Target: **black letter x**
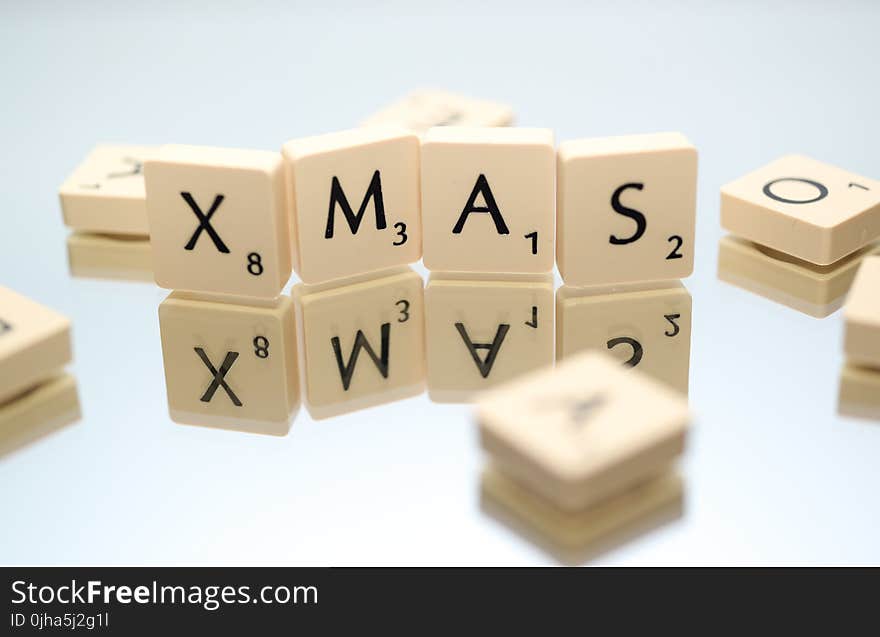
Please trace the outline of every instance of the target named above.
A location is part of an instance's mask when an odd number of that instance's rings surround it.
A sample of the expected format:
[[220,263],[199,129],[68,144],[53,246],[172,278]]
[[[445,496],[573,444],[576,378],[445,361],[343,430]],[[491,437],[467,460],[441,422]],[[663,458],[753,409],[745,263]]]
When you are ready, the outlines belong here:
[[181,192],[180,194],[190,207],[199,220],[199,225],[185,247],[186,250],[193,250],[200,235],[203,230],[207,232],[217,249],[222,253],[229,253],[230,251],[215,230],[210,224],[210,220],[224,199],[224,195],[220,194],[216,195],[213,203],[207,214],[203,214],[201,210],[189,192]]
[[226,382],[225,377],[236,360],[240,353],[231,351],[227,352],[219,371],[213,365],[202,348],[194,347],[195,351],[214,377],[212,381],[201,398],[201,402],[210,402],[217,389],[221,387],[225,390],[234,405],[238,407],[242,406],[241,402]]

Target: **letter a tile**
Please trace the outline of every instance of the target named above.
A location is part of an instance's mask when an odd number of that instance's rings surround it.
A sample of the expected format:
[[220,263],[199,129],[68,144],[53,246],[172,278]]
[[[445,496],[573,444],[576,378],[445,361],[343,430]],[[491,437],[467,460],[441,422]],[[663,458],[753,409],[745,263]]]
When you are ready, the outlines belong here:
[[429,270],[476,273],[548,273],[554,265],[555,179],[553,132],[545,129],[437,127],[428,131],[422,146],[421,192],[424,230],[424,264]]

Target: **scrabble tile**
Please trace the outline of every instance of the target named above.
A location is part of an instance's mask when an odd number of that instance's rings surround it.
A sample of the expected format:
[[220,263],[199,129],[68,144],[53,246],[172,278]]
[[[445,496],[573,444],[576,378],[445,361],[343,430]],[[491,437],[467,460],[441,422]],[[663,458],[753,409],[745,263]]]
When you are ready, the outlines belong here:
[[580,509],[620,492],[668,468],[683,449],[689,418],[687,402],[680,394],[636,370],[628,370],[607,353],[592,351],[565,360],[556,366],[510,382],[485,395],[476,406],[482,446],[500,470],[564,510]]
[[76,422],[81,418],[81,410],[75,378],[67,374],[60,374],[40,384],[14,399],[0,405],[0,457],[43,439],[50,434]]
[[635,368],[685,394],[688,390],[691,331],[692,298],[686,287],[679,282],[657,284],[635,284],[613,288],[575,288],[565,285],[557,291],[556,306],[556,357],[558,361],[585,350],[593,349],[607,352],[627,367]]
[[149,228],[146,209],[143,170],[144,160],[157,149],[149,146],[98,145],[64,182],[58,190],[65,224],[72,228],[83,231],[122,234],[149,235]]
[[693,272],[696,205],[697,150],[681,133],[659,133],[655,134],[576,140],[561,143],[558,150],[557,225],[557,265],[566,284],[584,286],[678,279],[689,276]]
[[804,156],[788,155],[721,187],[721,223],[724,228],[742,237],[814,264],[829,265],[880,238],[880,182],[841,169]]
[[553,269],[555,168],[553,133],[548,129],[447,127],[431,129],[424,138],[422,146],[421,179],[422,214],[424,233],[423,262],[429,270],[480,273],[547,273]]
[[163,288],[257,298],[275,298],[288,281],[291,272],[288,224],[286,212],[283,167],[280,154],[273,152],[170,145],[162,147],[145,165],[145,181],[156,281]]
[[859,267],[866,256],[880,253],[880,244],[872,244],[828,266],[819,266],[734,236],[726,236],[719,242],[718,276],[720,280],[816,318],[824,318],[841,308]]
[[595,554],[672,520],[680,518],[683,512],[683,481],[675,469],[670,469],[657,476],[582,510],[570,511],[561,509],[521,484],[507,477],[490,463],[481,476],[481,507],[488,512],[503,519],[515,524],[522,523],[527,531],[533,531],[531,537],[549,549],[552,554],[565,563],[578,563]]
[[872,256],[865,259],[858,271],[844,306],[845,331],[844,346],[845,354],[849,362],[858,365],[880,368],[880,256]]
[[419,141],[416,135],[398,128],[369,128],[346,131],[290,141],[283,146],[294,230],[294,269],[305,284],[316,284],[383,270],[415,262],[421,257],[422,238],[419,193]]
[[533,370],[553,364],[553,284],[551,275],[538,275],[510,281],[486,278],[476,281],[432,272],[425,291],[426,317],[427,380],[430,399],[438,402],[468,402],[479,392]]
[[873,420],[880,420],[880,370],[862,367],[851,364],[845,364],[841,372],[838,400],[838,414],[845,416]]
[[79,278],[89,278],[126,281],[154,282],[154,273],[152,259],[152,251],[149,237],[121,235],[108,235],[74,232],[68,236],[66,243],[67,249],[69,270],[72,276]]
[[306,386],[306,405],[313,418],[321,419],[417,395],[424,391],[425,374],[423,286],[421,277],[408,267],[400,267],[387,276],[376,278],[360,277],[341,286],[320,285],[316,286],[297,285],[292,292],[296,303]]
[[204,300],[192,294],[173,292],[159,305],[159,318],[169,410],[172,420],[179,423],[275,435],[286,435],[299,405],[299,391],[295,315],[291,298],[284,296],[255,305],[242,305]]
[[397,125],[420,134],[435,126],[509,126],[515,118],[512,108],[505,104],[482,99],[477,99],[443,91],[433,90],[418,90],[384,108],[362,122],[363,126]]
[[16,395],[53,376],[72,360],[70,321],[57,312],[6,288],[0,287],[0,404]]

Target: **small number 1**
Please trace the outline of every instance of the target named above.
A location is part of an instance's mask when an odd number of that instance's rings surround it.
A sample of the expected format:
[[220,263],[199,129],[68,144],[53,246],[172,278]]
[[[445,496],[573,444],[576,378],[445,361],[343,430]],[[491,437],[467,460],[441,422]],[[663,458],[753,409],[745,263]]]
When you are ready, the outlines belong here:
[[538,248],[537,243],[538,237],[538,233],[539,232],[535,231],[525,235],[524,234],[524,238],[531,239],[531,253],[536,256]]

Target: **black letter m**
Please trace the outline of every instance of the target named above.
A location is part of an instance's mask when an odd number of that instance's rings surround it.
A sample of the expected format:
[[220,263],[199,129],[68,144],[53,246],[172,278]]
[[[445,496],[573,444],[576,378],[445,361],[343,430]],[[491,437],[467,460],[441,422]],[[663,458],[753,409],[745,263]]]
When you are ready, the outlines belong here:
[[376,215],[376,230],[386,229],[387,225],[385,215],[380,176],[380,170],[375,170],[363,200],[356,215],[353,211],[340,184],[339,180],[335,175],[332,179],[331,192],[327,224],[325,232],[325,238],[329,239],[334,237],[334,220],[336,205],[340,206],[353,235],[357,233],[369,202],[373,198]]

